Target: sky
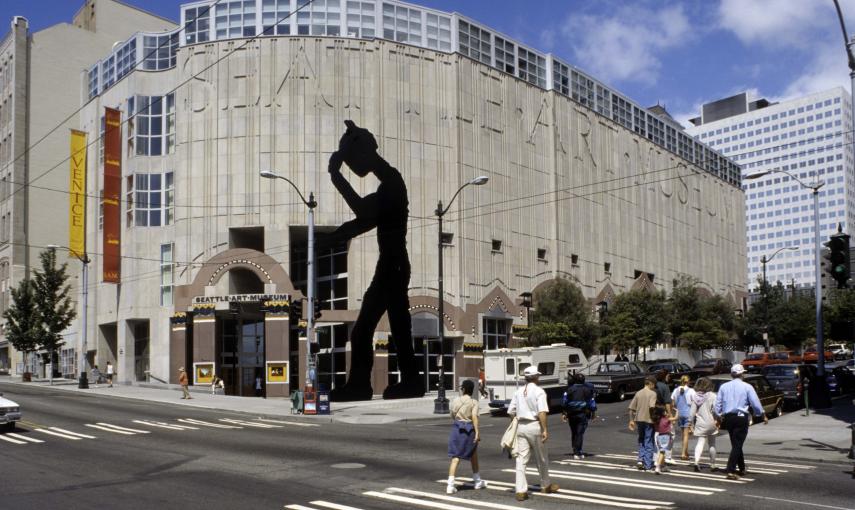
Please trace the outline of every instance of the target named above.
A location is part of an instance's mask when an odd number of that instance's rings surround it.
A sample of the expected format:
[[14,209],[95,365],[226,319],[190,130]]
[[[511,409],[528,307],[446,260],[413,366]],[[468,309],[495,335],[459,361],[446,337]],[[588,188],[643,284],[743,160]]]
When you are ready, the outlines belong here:
[[[753,99],[763,97],[773,101],[787,99],[837,86],[849,87],[849,72],[843,38],[832,0],[618,0],[600,1],[578,0],[419,0],[415,4],[465,15],[534,48],[551,53],[580,68],[644,106],[663,104],[677,120],[686,124],[688,119],[698,115],[701,104],[747,90]],[[0,0],[0,20],[10,20],[15,14],[27,17],[33,31],[61,22],[69,22],[83,0]],[[180,0],[123,0],[127,3],[178,21]],[[855,0],[840,0],[850,33],[855,33]]]

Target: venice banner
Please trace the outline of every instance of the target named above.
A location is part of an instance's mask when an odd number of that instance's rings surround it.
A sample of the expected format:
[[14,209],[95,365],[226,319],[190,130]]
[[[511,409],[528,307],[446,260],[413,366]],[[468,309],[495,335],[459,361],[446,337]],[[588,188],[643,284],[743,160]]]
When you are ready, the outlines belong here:
[[71,255],[82,260],[86,255],[86,174],[87,170],[86,155],[87,148],[86,133],[78,130],[71,130],[70,143],[69,228],[69,250]]

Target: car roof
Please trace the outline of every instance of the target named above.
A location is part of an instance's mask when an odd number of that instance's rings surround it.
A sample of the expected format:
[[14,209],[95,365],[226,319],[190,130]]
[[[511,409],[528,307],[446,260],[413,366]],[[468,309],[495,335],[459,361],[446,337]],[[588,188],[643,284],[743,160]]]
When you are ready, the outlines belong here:
[[0,405],[7,406],[17,406],[19,405],[15,402],[0,396]]
[[[712,381],[721,380],[731,380],[732,378],[730,374],[717,374],[715,375],[708,376]],[[758,379],[764,376],[760,374],[753,374],[743,373],[743,379]]]

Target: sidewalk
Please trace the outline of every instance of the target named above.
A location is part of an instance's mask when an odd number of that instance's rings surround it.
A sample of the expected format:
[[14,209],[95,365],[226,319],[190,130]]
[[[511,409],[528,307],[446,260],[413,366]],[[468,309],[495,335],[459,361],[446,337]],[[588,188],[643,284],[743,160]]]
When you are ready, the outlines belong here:
[[[288,418],[316,422],[337,422],[357,424],[382,424],[394,422],[447,418],[447,416],[433,414],[435,395],[412,399],[390,400],[375,399],[369,401],[338,403],[332,402],[332,415],[317,416],[293,414],[290,398],[261,398],[212,395],[209,388],[190,388],[192,400],[181,400],[181,388],[177,385],[139,383],[135,384],[114,384],[112,388],[104,384],[90,384],[90,389],[78,389],[76,380],[56,379],[51,387],[47,379],[35,379],[29,383],[22,383],[20,377],[0,376],[0,383],[18,384],[32,388],[49,388],[53,390],[75,392],[101,396],[124,398],[192,407],[244,413],[267,418]],[[481,414],[489,412],[486,401],[481,401]],[[457,392],[447,392],[447,397],[452,400]]]

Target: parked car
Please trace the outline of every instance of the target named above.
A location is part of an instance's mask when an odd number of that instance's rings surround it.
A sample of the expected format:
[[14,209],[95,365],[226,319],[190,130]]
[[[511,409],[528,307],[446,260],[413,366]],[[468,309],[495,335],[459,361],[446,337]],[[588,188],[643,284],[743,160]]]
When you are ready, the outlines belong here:
[[787,408],[801,408],[804,404],[805,379],[809,379],[815,377],[816,365],[794,364],[777,364],[768,366],[763,369],[763,374],[772,386],[783,393],[784,403]]
[[15,423],[21,420],[21,414],[19,405],[15,402],[8,399],[4,398],[2,393],[0,393],[0,425],[3,425],[7,431],[13,431],[15,428]]
[[[815,347],[812,347],[805,350],[802,357],[804,363],[818,363],[818,353]],[[824,355],[824,361],[831,361],[834,359],[834,355],[830,350],[825,350]]]
[[587,377],[586,382],[592,384],[597,392],[598,397],[610,397],[620,401],[624,401],[627,395],[635,393],[644,386],[644,381],[647,375],[633,362],[607,362],[599,365],[596,373]]
[[855,373],[855,359],[850,359],[843,361],[839,362],[841,366],[842,366],[846,367],[849,371]]
[[829,388],[829,392],[833,395],[840,395],[850,393],[855,391],[855,375],[842,363],[829,363],[825,365],[826,375],[826,381]]
[[799,364],[803,363],[803,359],[802,355],[798,354],[793,351],[781,351],[774,353],[775,357],[781,360],[782,363],[795,364]]
[[834,356],[834,359],[844,359],[852,356],[852,351],[847,344],[839,343],[837,344],[832,344],[827,346],[827,350],[831,352]]
[[690,380],[693,381],[697,379],[697,373],[687,364],[674,361],[674,362],[668,361],[670,362],[661,362],[652,364],[647,367],[647,371],[649,374],[653,374],[664,368],[669,374],[669,385],[672,389],[679,385],[683,375],[689,376]]
[[701,359],[692,369],[700,376],[705,376],[719,374],[729,374],[732,364],[729,360],[720,358]]
[[779,358],[774,357],[774,353],[767,353],[749,353],[741,363],[748,373],[758,373],[762,372],[763,368],[769,365],[779,363],[781,362]]
[[[754,387],[764,411],[770,418],[774,417],[778,417],[783,414],[784,402],[784,394],[772,386],[765,376],[758,374],[744,374],[743,380]],[[710,377],[715,386],[715,390],[717,393],[721,385],[732,380],[731,376],[726,374],[718,374]]]

